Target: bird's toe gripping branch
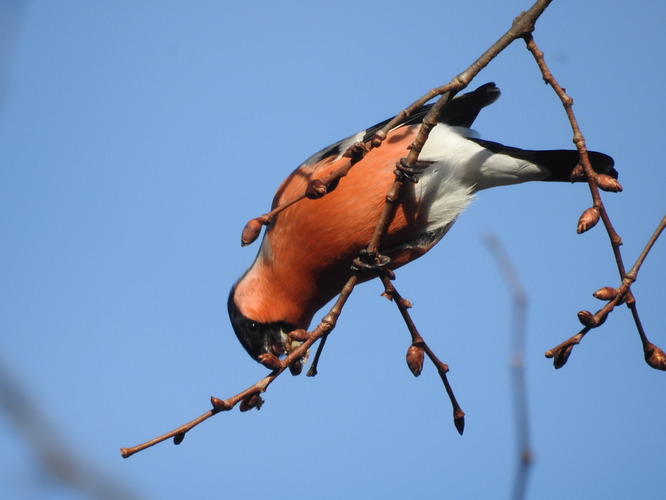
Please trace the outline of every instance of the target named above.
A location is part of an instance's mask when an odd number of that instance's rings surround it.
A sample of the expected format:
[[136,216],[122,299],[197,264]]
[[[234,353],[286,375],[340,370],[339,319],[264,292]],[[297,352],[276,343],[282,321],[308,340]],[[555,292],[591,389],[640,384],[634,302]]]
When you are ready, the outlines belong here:
[[394,173],[399,180],[406,180],[414,183],[418,183],[418,174],[422,173],[424,169],[428,167],[431,163],[417,161],[410,164],[408,158],[401,158],[397,163]]
[[378,272],[381,270],[386,269],[391,262],[390,258],[377,252],[368,251],[367,249],[362,249],[357,257],[353,260],[352,271],[356,272],[360,271],[365,272]]

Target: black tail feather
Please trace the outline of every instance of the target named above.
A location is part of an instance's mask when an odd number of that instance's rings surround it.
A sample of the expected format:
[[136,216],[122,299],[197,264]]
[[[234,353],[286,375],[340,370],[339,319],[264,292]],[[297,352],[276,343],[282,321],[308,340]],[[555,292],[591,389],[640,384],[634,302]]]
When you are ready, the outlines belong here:
[[[579,162],[579,153],[575,150],[527,150],[506,146],[499,143],[473,138],[468,138],[495,153],[504,154],[531,162],[546,168],[552,173],[545,181],[570,182],[577,180],[572,178],[572,172]],[[619,173],[615,170],[613,158],[603,153],[591,151],[587,153],[593,169],[598,173],[606,174],[616,179]]]

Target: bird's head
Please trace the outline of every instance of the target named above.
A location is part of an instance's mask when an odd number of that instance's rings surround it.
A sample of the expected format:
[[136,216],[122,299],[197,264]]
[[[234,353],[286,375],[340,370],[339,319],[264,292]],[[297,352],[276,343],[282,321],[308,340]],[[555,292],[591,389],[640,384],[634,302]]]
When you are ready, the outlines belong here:
[[241,312],[235,298],[235,286],[231,291],[228,301],[228,309],[231,322],[235,333],[241,344],[253,359],[257,360],[260,355],[266,353],[271,353],[278,357],[290,351],[292,346],[292,340],[287,334],[296,328],[289,323],[281,321],[265,323],[260,322],[247,317]]

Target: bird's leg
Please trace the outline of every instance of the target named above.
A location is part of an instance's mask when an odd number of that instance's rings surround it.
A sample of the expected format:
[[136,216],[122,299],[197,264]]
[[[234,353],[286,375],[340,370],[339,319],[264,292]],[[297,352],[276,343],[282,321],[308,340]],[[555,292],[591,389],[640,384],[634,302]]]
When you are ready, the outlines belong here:
[[382,272],[380,276],[385,288],[384,295],[388,298],[394,300],[410,333],[412,340],[411,344],[407,352],[407,363],[410,369],[415,376],[419,376],[423,365],[424,353],[433,362],[441,378],[453,409],[454,424],[459,433],[462,434],[464,430],[464,412],[459,405],[447,377],[449,367],[438,358],[429,347],[420,334],[409,314],[408,310],[411,306],[410,302],[402,297],[396,289],[391,281],[390,273]]

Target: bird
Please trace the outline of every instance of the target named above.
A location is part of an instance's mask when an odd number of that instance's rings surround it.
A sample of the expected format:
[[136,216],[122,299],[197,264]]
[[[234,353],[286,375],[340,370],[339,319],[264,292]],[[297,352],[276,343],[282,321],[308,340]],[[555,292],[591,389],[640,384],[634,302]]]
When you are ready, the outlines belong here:
[[[339,292],[352,273],[351,263],[369,243],[386,199],[387,192],[394,181],[396,164],[407,152],[432,104],[419,108],[389,131],[381,146],[373,149],[342,178],[335,189],[319,199],[303,199],[278,213],[268,224],[255,260],[232,287],[228,299],[228,311],[233,330],[245,350],[255,361],[268,352],[278,357],[289,353],[294,346],[289,333],[298,329],[307,330],[315,314]],[[473,91],[453,98],[443,108],[418,158],[421,168],[413,182],[404,183],[394,215],[380,243],[379,251],[390,259],[389,269],[394,270],[422,256],[441,240],[480,190],[532,181],[572,182],[583,178],[572,174],[579,163],[579,153],[574,150],[525,150],[482,139],[470,128],[481,110],[499,99],[500,89],[493,83],[487,83]],[[272,204],[273,208],[301,195],[311,181],[327,175],[345,161],[344,152],[353,144],[370,140],[389,119],[321,150],[302,163],[280,184]],[[589,158],[594,170],[617,179],[613,158],[602,153],[590,151]],[[360,281],[374,277],[368,272]]]

